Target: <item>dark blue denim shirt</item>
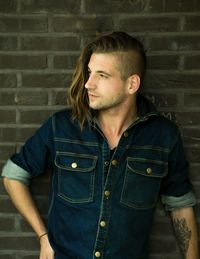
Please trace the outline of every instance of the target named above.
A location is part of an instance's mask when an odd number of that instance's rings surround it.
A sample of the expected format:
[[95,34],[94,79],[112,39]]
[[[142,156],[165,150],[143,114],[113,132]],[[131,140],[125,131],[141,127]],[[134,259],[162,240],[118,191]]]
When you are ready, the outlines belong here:
[[48,230],[50,242],[56,253],[56,258],[63,259],[90,259],[95,258],[114,259],[148,259],[148,240],[156,204],[160,195],[166,199],[182,197],[191,191],[191,187],[188,177],[188,164],[185,157],[179,131],[173,123],[159,114],[152,105],[145,98],[140,96],[137,101],[138,107],[138,118],[123,134],[111,158],[109,144],[94,119],[81,131],[78,121],[72,121],[70,108],[54,114],[26,143],[19,154],[14,155],[10,160],[34,177],[41,174],[48,167],[52,168],[52,179],[50,195],[50,203],[48,217]]

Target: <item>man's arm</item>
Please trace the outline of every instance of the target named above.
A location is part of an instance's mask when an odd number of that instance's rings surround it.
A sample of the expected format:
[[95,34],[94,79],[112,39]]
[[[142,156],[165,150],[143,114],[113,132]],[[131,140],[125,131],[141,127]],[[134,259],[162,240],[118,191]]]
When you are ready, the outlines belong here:
[[[12,201],[18,210],[24,217],[32,227],[36,234],[37,234],[38,238],[42,235],[47,232],[46,228],[33,199],[31,195],[28,187],[22,183],[16,180],[9,179],[6,177],[3,178],[4,185]],[[45,235],[41,237],[40,242],[41,248],[40,255],[40,259],[52,259],[54,258],[53,254],[54,254],[52,249],[49,243],[47,235]]]
[[197,231],[197,227],[193,209],[193,207],[186,207],[188,208],[184,208],[176,209],[171,212],[171,216],[176,236],[180,246],[183,255],[185,259],[199,259],[198,236]]

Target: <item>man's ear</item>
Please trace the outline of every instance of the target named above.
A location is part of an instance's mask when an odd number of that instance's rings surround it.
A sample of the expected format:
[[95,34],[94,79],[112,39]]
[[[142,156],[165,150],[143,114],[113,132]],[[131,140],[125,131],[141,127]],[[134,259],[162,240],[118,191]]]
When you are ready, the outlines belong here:
[[130,76],[128,80],[129,80],[128,91],[130,94],[133,94],[137,92],[140,86],[140,78],[137,74],[133,74],[135,75]]

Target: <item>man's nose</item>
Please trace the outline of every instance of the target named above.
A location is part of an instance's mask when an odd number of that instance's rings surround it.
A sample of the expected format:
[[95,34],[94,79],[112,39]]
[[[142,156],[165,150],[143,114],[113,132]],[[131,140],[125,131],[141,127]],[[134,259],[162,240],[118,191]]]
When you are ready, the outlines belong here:
[[95,75],[90,75],[86,83],[85,84],[85,88],[88,89],[92,89],[96,87],[96,84]]

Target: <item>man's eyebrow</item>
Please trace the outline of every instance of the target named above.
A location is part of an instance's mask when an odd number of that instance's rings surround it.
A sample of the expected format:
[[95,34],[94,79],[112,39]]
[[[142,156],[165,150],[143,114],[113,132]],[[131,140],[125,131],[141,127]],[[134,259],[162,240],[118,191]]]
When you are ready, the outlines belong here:
[[[98,70],[94,72],[98,74],[103,74],[107,76],[111,76],[111,74],[105,71],[101,70]],[[90,68],[88,68],[88,72],[91,72]]]
[[99,70],[95,72],[99,74],[104,74],[108,76],[111,76],[111,74],[102,70]]
[[[103,74],[109,76],[111,76],[111,74],[105,71],[101,70],[96,70],[98,71],[94,71],[99,74]],[[91,70],[89,66],[88,67],[88,72],[91,72]]]

